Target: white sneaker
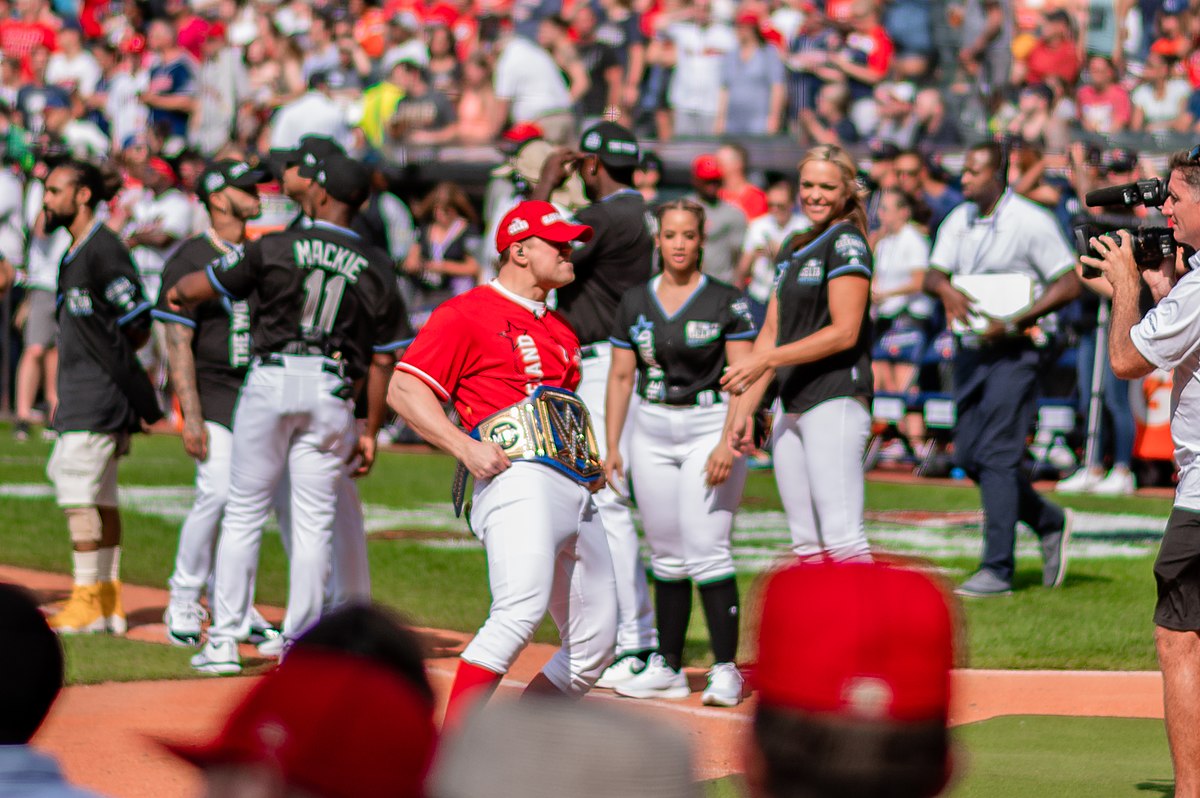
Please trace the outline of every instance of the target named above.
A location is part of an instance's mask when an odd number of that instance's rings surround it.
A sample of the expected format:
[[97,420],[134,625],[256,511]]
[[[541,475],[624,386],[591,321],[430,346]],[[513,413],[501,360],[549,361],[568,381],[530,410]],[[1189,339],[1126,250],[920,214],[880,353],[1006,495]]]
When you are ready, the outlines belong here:
[[250,631],[248,637],[242,642],[248,642],[254,644],[260,644],[281,636],[280,630],[266,620],[256,608],[251,606],[249,613],[250,625]]
[[230,675],[240,673],[242,669],[236,641],[228,640],[218,643],[210,640],[199,653],[193,656],[190,661],[191,667],[198,672],[219,675]]
[[268,637],[257,645],[257,650],[259,654],[265,657],[273,659],[280,659],[282,656],[286,647],[286,640],[281,634],[277,633],[272,637]]
[[744,680],[735,664],[731,662],[715,663],[709,672],[708,684],[702,695],[702,704],[710,706],[735,707],[742,701]]
[[1136,488],[1135,480],[1132,473],[1128,468],[1114,468],[1110,471],[1108,475],[1094,485],[1090,492],[1095,495],[1110,496],[1123,496],[1135,494]]
[[645,661],[634,655],[624,655],[615,660],[611,665],[607,667],[593,687],[600,689],[613,689],[628,682],[646,666]]
[[656,653],[651,655],[645,667],[638,673],[625,683],[615,688],[617,695],[634,698],[655,698],[682,699],[691,694],[685,675],[681,672],[671,669],[661,655]]
[[1087,467],[1082,467],[1070,476],[1057,482],[1054,491],[1065,493],[1090,493],[1098,483],[1102,481],[1103,473],[1098,473]]
[[195,647],[200,645],[203,621],[207,618],[207,613],[199,603],[193,602],[172,601],[164,613],[163,621],[166,626],[166,638],[173,645],[183,647]]

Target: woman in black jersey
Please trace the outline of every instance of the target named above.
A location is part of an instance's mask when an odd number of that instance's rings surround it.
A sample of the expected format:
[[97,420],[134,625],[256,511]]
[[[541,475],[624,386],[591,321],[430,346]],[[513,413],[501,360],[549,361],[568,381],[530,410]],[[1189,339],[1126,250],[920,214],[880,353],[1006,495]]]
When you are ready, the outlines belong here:
[[690,690],[680,667],[692,601],[692,582],[698,584],[716,661],[702,699],[706,705],[735,706],[742,698],[742,678],[734,663],[738,639],[738,594],[730,545],[734,510],[739,505],[746,476],[746,462],[730,449],[723,433],[729,404],[718,383],[725,366],[749,355],[756,332],[746,302],[739,290],[701,274],[705,216],[702,206],[686,199],[663,204],[656,212],[662,273],[624,295],[614,323],[612,364],[608,381],[606,406],[608,453],[606,469],[610,484],[624,485],[625,465],[618,450],[635,380],[640,400],[631,417],[634,429],[629,449],[631,479],[651,553],[660,646],[640,672],[615,688],[619,694],[639,698],[685,698]]
[[730,367],[721,384],[736,396],[728,430],[731,447],[750,447],[751,419],[773,377],[779,377],[779,404],[772,433],[775,475],[791,533],[793,550],[800,556],[828,556],[839,560],[870,557],[863,521],[864,496],[862,458],[872,423],[868,407],[872,396],[871,337],[868,311],[873,262],[866,236],[866,215],[856,184],[857,167],[852,157],[838,146],[815,146],[800,162],[800,195],[803,211],[814,226],[785,240],[776,259],[777,278],[763,327],[750,356]]

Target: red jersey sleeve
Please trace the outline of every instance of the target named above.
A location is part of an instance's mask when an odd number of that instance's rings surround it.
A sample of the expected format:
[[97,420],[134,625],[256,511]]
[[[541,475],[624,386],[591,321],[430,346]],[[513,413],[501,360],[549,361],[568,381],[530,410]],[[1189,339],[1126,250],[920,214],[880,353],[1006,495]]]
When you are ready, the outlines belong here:
[[472,358],[470,334],[471,324],[454,305],[443,305],[433,312],[429,319],[405,352],[396,369],[416,376],[428,385],[443,402],[448,401],[455,392],[462,376],[468,370]]

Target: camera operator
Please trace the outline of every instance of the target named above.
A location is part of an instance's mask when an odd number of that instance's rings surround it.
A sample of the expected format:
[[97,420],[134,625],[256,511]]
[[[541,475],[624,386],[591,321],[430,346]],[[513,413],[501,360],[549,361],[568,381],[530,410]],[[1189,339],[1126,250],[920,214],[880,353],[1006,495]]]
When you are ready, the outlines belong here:
[[[1129,231],[1119,231],[1115,239],[1105,236],[1091,238],[1091,245],[1101,257],[1082,257],[1083,264],[1101,270],[1112,287],[1112,316],[1109,334],[1110,361],[1115,376],[1125,379],[1141,378],[1158,368],[1175,371],[1170,422],[1179,473],[1175,502],[1154,568],[1158,595],[1154,617],[1156,646],[1164,681],[1164,714],[1175,772],[1175,794],[1183,798],[1200,796],[1200,649],[1200,423],[1196,416],[1200,407],[1200,293],[1200,257],[1193,253],[1200,247],[1200,151],[1199,147],[1170,157],[1168,191],[1162,210],[1172,225],[1175,241],[1189,252],[1187,272],[1181,274],[1177,261],[1165,261],[1156,266],[1138,268]],[[1143,318],[1138,308],[1141,282],[1149,286],[1156,304]]]
[[952,282],[951,276],[988,275],[1028,276],[1033,284],[1033,302],[1024,312],[1006,321],[992,318],[980,333],[964,332],[959,341],[954,380],[957,420],[955,431],[955,460],[979,484],[985,519],[985,544],[981,568],[955,591],[961,595],[978,598],[1011,594],[1014,564],[1015,527],[1018,519],[1029,525],[1039,537],[1044,560],[1043,585],[1059,587],[1066,571],[1066,545],[1070,529],[1062,509],[1040,497],[1021,468],[1027,434],[1034,417],[1038,383],[1057,350],[1049,343],[1055,332],[1054,312],[1079,296],[1080,284],[1074,269],[1076,260],[1051,212],[1005,188],[1004,150],[996,143],[984,143],[967,150],[962,179],[965,202],[949,214],[939,230],[925,279],[925,290],[943,301],[948,321],[967,325],[976,313],[971,299]]
[[[1099,330],[1109,316],[1108,305],[1111,289],[1103,277],[1084,279],[1084,285],[1091,290],[1083,292],[1073,307],[1069,327],[1077,338],[1076,381],[1080,410],[1088,422],[1089,437],[1096,434],[1097,439],[1085,448],[1085,461],[1076,472],[1057,483],[1054,491],[1064,493],[1093,493],[1099,495],[1131,495],[1136,488],[1131,466],[1135,429],[1129,396],[1129,382],[1114,377],[1105,357],[1099,365],[1096,360]],[[1089,191],[1126,184],[1141,179],[1138,154],[1124,147],[1097,154],[1094,170],[1077,157],[1072,162],[1072,184],[1079,187],[1071,218],[1072,228],[1087,225],[1099,233],[1131,228],[1148,221],[1159,223],[1160,215],[1143,206],[1131,208],[1121,205],[1085,206],[1082,201]],[[1112,469],[1106,473],[1103,467],[1104,441],[1112,454]],[[1091,419],[1091,399],[1099,392],[1103,403],[1096,407],[1099,419]]]

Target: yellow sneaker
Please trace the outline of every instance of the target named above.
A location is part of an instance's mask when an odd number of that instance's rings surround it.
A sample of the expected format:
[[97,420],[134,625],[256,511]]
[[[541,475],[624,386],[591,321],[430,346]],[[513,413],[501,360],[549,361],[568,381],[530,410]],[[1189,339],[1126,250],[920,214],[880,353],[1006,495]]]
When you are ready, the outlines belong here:
[[127,620],[123,609],[121,597],[121,582],[116,580],[99,583],[100,591],[99,598],[101,610],[107,630],[112,634],[123,635],[127,633]]
[[76,585],[69,600],[59,612],[48,619],[49,626],[59,634],[94,633],[106,631],[106,624],[101,608],[101,585]]

